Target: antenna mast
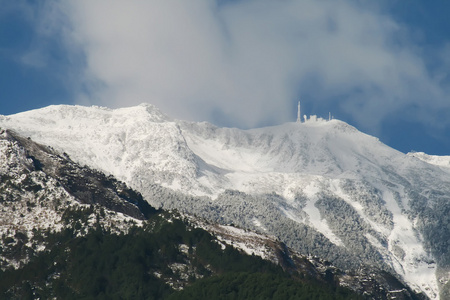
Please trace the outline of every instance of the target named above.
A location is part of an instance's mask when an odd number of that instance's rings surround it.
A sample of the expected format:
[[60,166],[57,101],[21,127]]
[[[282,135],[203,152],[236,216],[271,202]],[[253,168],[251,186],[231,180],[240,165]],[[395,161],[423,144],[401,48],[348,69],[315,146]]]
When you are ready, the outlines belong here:
[[297,119],[297,123],[301,123],[301,116],[300,105],[300,101],[298,101],[298,110]]

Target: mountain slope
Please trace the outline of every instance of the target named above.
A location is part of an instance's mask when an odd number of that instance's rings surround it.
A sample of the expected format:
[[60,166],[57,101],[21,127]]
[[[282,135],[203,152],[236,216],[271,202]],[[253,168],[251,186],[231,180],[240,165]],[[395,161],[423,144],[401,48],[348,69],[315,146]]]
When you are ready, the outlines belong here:
[[[112,232],[120,232],[127,231],[131,224],[138,224],[155,210],[144,201],[141,196],[113,178],[108,178],[103,174],[78,165],[69,159],[66,155],[62,155],[53,149],[33,142],[29,139],[24,138],[9,130],[0,129],[0,233],[3,239],[0,246],[1,252],[1,268],[21,267],[28,262],[29,258],[45,250],[46,246],[42,237],[53,232],[59,232],[66,229],[70,222],[74,222],[80,226],[84,224],[92,225],[96,223],[109,227]],[[84,218],[78,218],[83,211]]]
[[284,124],[279,126],[249,130],[219,128],[207,123],[195,123],[172,120],[149,104],[136,107],[114,110],[96,107],[66,106],[54,106],[10,116],[0,116],[0,126],[14,129],[24,135],[68,153],[74,160],[113,175],[139,191],[149,203],[158,207],[175,208],[223,223],[231,223],[275,235],[299,251],[323,256],[344,268],[354,268],[361,264],[375,265],[397,275],[408,283],[417,291],[421,291],[431,298],[437,298],[440,285],[442,290],[450,277],[449,231],[450,183],[447,171],[392,149],[339,120]]
[[447,171],[450,171],[450,156],[444,156],[430,155],[426,154],[423,152],[410,152],[406,155],[417,158],[423,161],[433,165],[439,166],[443,168]]
[[79,165],[71,160],[67,155],[22,137],[9,129],[0,131],[0,231],[2,235],[0,242],[0,296],[6,299],[46,299],[115,298],[159,299],[168,297],[172,299],[198,299],[210,294],[214,298],[225,297],[224,290],[246,299],[259,299],[272,295],[282,297],[320,297],[338,299],[361,299],[357,294],[369,296],[374,299],[385,299],[393,296],[408,299],[422,299],[388,274],[376,269],[364,270],[358,274],[346,273],[317,258],[302,256],[274,238],[230,226],[217,225],[191,216],[165,211],[156,211],[143,202],[142,197],[112,177]]

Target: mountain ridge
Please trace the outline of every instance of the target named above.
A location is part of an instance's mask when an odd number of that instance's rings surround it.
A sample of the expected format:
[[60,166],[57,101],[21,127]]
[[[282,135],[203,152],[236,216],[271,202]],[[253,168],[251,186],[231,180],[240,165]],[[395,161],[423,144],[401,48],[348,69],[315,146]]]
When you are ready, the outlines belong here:
[[[112,110],[103,108],[56,106],[0,118],[0,126],[13,128],[22,134],[66,152],[76,161],[114,175],[139,191],[150,204],[184,210],[209,218],[221,219],[210,207],[215,208],[224,215],[236,215],[226,221],[284,237],[285,242],[297,249],[320,252],[317,246],[306,247],[299,245],[295,237],[308,238],[307,229],[314,232],[313,236],[333,249],[358,253],[363,260],[394,271],[418,291],[422,291],[432,298],[436,298],[440,286],[448,281],[449,253],[434,232],[440,232],[443,240],[449,235],[437,227],[444,226],[450,221],[436,206],[445,211],[449,205],[450,186],[446,170],[401,153],[381,143],[378,139],[359,132],[356,128],[337,120],[286,124],[258,129],[242,130],[234,128],[220,128],[210,124],[173,120],[161,113],[151,104],[136,107]],[[154,183],[167,189],[165,198],[154,194]],[[264,205],[271,208],[281,221],[272,221],[265,211]],[[171,201],[170,190],[185,195],[184,200]],[[281,228],[287,224],[296,229],[292,234]],[[348,228],[339,228],[339,223],[348,220]],[[345,262],[333,257],[344,267]],[[433,215],[433,223],[426,221]],[[242,212],[235,211],[242,206]]]

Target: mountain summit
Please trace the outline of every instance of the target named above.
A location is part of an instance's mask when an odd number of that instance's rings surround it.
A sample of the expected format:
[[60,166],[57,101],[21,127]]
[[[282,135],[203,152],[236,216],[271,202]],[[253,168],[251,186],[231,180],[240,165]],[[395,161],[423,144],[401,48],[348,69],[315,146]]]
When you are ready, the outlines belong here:
[[324,121],[312,118],[304,123],[288,123],[277,126],[247,130],[217,127],[211,124],[173,120],[151,105],[145,104],[140,106],[113,110],[99,107],[67,106],[53,106],[9,116],[0,116],[0,127],[13,129],[22,135],[66,153],[75,161],[113,175],[141,193],[146,201],[157,207],[174,208],[225,224],[230,223],[276,236],[298,251],[324,257],[342,268],[355,269],[362,265],[371,265],[391,273],[407,283],[416,291],[434,299],[439,298],[439,291],[446,294],[449,288],[450,268],[450,173],[450,169],[437,166],[411,155],[406,155],[383,144],[376,138],[360,132],[355,128],[339,120]]

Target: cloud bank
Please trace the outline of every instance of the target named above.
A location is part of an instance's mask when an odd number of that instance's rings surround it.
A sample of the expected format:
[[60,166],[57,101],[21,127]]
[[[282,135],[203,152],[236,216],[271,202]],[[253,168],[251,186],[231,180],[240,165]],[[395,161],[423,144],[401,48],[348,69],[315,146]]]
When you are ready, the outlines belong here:
[[231,1],[178,0],[130,1],[100,0],[77,0],[58,4],[69,19],[68,38],[76,49],[84,53],[84,91],[78,97],[79,103],[104,105],[110,107],[130,106],[145,102],[152,103],[176,118],[195,120],[207,120],[220,125],[249,127],[295,120],[296,102],[300,98],[311,113],[332,110],[336,113],[348,115],[362,128],[378,128],[383,119],[399,114],[405,116],[412,114],[417,121],[435,126],[445,126],[434,116],[450,111],[450,103],[445,96],[449,87],[445,68],[450,62],[442,59],[442,66],[430,73],[422,50],[412,38],[410,32],[381,9],[361,5],[359,1],[290,1],[249,0]]

